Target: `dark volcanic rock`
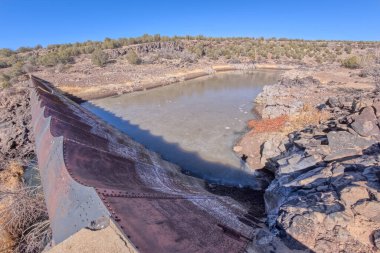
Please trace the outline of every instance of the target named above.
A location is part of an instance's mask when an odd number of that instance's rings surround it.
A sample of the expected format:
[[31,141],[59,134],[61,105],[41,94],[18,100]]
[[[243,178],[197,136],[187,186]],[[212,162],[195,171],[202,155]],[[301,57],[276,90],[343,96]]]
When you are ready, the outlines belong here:
[[371,107],[365,107],[360,113],[360,114],[354,117],[353,118],[354,122],[350,125],[358,134],[362,136],[379,135],[380,133],[380,132],[379,128],[377,124],[377,120],[374,109]]
[[298,86],[302,87],[310,85],[319,85],[321,84],[319,80],[316,79],[311,76],[306,76],[308,77],[300,78],[291,79],[289,78],[283,78],[280,83],[285,86],[289,87]]
[[[270,184],[265,193],[265,200],[268,225],[291,244],[301,244],[316,252],[339,252],[343,249],[347,252],[374,252],[373,247],[380,247],[380,181],[380,152],[376,112],[371,106],[362,107],[361,113],[352,113],[351,108],[344,105],[339,111],[339,115],[346,115],[336,120],[332,120],[310,128],[289,135],[289,142],[285,151],[275,157],[270,158],[272,169],[275,173],[275,180]],[[330,100],[331,106],[340,106],[337,100]]]
[[338,98],[334,97],[330,97],[332,98],[329,98],[327,102],[325,103],[332,108],[335,107],[341,107],[342,105]]
[[29,94],[26,88],[12,88],[0,91],[0,164],[2,165],[11,159],[22,159],[30,157],[34,155],[34,142],[33,135],[30,131],[31,127],[31,120],[29,98]]
[[373,239],[374,245],[377,249],[380,249],[380,229],[375,231],[374,231],[373,235]]

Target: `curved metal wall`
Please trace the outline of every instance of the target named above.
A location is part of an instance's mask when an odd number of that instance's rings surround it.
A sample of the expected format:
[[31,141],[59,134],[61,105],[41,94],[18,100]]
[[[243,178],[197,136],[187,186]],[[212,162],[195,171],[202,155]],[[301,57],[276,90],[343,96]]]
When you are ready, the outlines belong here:
[[49,83],[32,75],[31,80],[34,89],[31,93],[33,126],[36,142],[36,151],[55,242],[58,243],[90,224],[102,216],[111,217],[128,240],[141,252],[244,252],[253,236],[253,228],[240,220],[248,213],[247,209],[228,197],[217,196],[205,190],[203,181],[180,173],[176,166],[160,159],[158,155],[148,150],[109,127],[90,113],[64,96]]

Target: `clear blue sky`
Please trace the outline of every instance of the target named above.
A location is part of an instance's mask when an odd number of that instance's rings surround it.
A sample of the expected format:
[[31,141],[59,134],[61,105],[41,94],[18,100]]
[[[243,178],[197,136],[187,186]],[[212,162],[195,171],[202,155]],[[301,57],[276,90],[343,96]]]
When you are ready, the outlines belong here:
[[21,46],[33,46],[37,44],[43,45],[91,40],[102,40],[106,37],[116,38],[123,37],[139,36],[145,33],[167,35],[201,35],[209,36],[287,37],[291,38],[318,39],[375,40],[380,40],[380,0],[301,0],[297,1],[287,0],[263,0],[259,1],[249,0],[219,1],[209,0],[160,0],[151,1],[105,0],[101,1],[97,0],[0,0],[0,48],[6,47],[15,49]]

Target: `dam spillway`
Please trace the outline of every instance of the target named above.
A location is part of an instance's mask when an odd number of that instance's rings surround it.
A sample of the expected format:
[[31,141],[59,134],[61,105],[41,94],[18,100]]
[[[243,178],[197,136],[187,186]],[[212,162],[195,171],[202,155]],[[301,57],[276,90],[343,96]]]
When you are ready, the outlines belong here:
[[52,230],[54,243],[60,243],[83,228],[89,227],[102,217],[110,218],[137,252],[244,252],[253,238],[256,220],[252,215],[252,209],[230,197],[218,195],[207,190],[206,181],[183,174],[177,166],[161,159],[156,153],[148,150],[125,135],[110,127],[101,120],[63,95],[51,84],[41,79],[31,76],[31,85],[32,121],[39,167]]

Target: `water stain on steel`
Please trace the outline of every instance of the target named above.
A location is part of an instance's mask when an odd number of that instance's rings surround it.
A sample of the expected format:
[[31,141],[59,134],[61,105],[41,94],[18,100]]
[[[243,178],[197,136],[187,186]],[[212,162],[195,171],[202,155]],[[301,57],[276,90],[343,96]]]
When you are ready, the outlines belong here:
[[31,94],[33,122],[37,154],[55,242],[62,241],[83,227],[92,227],[102,217],[111,217],[129,240],[141,252],[244,252],[251,240],[253,227],[246,217],[249,210],[230,198],[214,195],[205,189],[203,181],[183,174],[173,165],[161,161],[158,157],[127,138],[113,137],[112,131],[93,115],[64,96],[46,81],[32,76],[31,81],[33,88]]

